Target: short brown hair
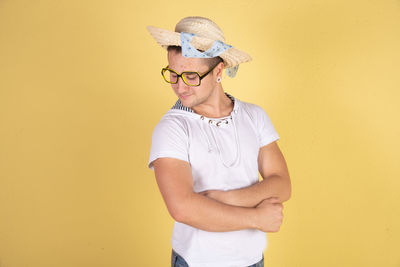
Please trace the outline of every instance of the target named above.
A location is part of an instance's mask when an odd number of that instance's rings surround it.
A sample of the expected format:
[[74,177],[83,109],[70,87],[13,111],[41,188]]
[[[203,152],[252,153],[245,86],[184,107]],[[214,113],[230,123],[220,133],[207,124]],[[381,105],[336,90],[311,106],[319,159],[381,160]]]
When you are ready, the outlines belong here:
[[[218,57],[208,58],[204,58],[205,62],[206,62],[207,66],[211,68],[215,66],[220,62],[223,62],[223,59],[221,57],[217,56]],[[177,53],[181,53],[182,51],[181,46],[168,46],[168,52],[173,51]],[[202,52],[204,51],[198,50]]]

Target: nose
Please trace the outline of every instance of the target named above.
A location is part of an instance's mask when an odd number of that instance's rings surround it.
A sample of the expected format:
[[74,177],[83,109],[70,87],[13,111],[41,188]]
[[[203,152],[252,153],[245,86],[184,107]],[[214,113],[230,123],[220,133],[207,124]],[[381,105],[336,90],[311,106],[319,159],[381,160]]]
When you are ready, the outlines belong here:
[[178,93],[182,93],[188,90],[189,88],[189,86],[183,82],[182,77],[180,77],[179,76],[178,81],[175,85],[174,83],[175,91]]

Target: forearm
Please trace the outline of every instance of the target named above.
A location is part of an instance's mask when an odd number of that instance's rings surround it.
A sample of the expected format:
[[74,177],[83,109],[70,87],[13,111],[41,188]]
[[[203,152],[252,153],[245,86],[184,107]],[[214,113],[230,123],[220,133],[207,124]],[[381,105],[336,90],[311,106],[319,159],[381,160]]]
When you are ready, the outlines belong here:
[[254,207],[258,205],[261,201],[268,198],[275,197],[282,203],[290,198],[291,187],[289,178],[276,175],[271,175],[263,180],[252,185],[244,188],[236,189],[223,192],[224,191],[215,191],[211,190],[203,194],[209,197],[213,198],[221,202],[232,205],[244,207]]
[[178,207],[175,208],[175,212],[171,214],[174,218],[176,220],[202,230],[214,232],[221,232],[245,229],[257,228],[256,217],[257,216],[255,208],[238,207],[222,203],[215,200],[196,193],[194,193],[187,196]]
[[278,198],[281,203],[288,200],[290,197],[290,182],[289,180],[277,175],[273,175],[268,177],[265,179],[248,187],[239,189],[232,190],[227,192],[228,196],[228,199],[231,199],[232,203],[230,204],[245,207],[254,207],[263,200],[269,198],[274,197]]

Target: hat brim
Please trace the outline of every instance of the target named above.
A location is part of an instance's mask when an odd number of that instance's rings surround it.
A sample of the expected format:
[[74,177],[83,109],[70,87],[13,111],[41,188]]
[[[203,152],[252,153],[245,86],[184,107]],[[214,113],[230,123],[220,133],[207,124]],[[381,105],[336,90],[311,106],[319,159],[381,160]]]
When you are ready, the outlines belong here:
[[[157,43],[166,49],[170,46],[181,46],[180,32],[175,32],[152,26],[147,26],[148,30]],[[252,60],[251,56],[244,52],[233,47],[218,55],[224,60],[224,68],[230,68],[245,62],[251,61]],[[208,50],[211,47],[215,40],[197,36],[194,36],[190,44],[196,48],[196,49],[204,51]]]

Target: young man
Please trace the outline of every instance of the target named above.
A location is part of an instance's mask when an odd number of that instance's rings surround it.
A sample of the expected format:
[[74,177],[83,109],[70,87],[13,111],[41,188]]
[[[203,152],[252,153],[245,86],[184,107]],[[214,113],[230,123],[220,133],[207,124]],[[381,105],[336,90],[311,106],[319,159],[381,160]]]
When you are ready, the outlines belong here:
[[[209,19],[200,17],[187,17],[178,22],[174,32],[149,26],[148,30],[159,44],[168,49],[168,66],[162,69],[162,74],[166,82],[170,83],[179,100],[161,119],[154,130],[149,162],[149,167],[154,169],[158,185],[169,212],[176,222],[173,229],[171,266],[210,267],[227,267],[264,266],[263,252],[266,247],[266,232],[277,232],[282,222],[282,203],[290,198],[291,186],[289,175],[285,160],[276,142],[279,137],[265,111],[259,106],[242,101],[223,91],[221,80],[224,67],[231,78],[235,75],[239,64],[251,60],[247,54],[226,44],[223,33],[217,25]],[[259,172],[263,178],[262,182],[258,180]]]

